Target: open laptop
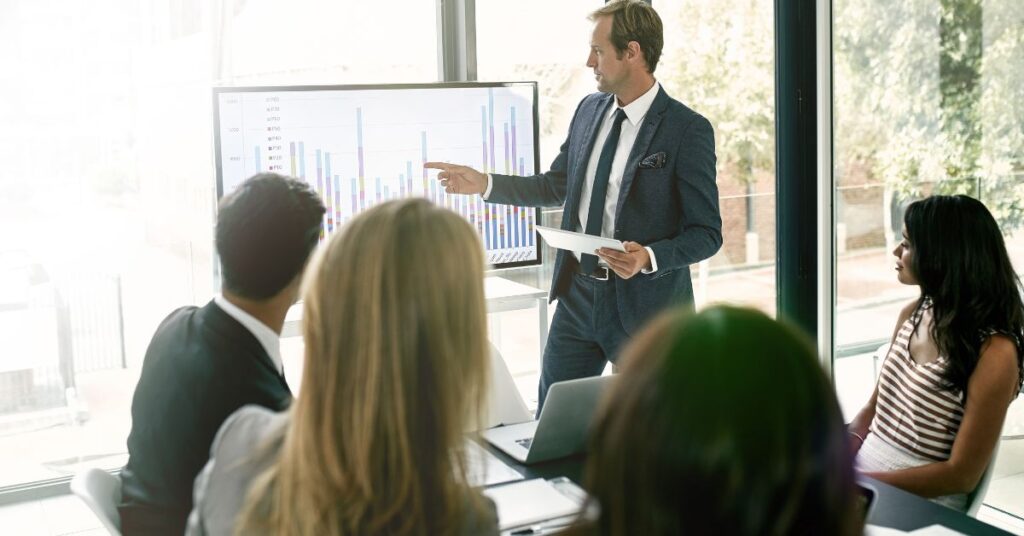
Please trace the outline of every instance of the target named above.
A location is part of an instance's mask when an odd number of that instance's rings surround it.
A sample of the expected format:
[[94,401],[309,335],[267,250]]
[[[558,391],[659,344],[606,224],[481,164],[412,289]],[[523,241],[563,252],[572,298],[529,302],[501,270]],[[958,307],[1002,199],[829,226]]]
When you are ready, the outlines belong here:
[[538,420],[485,430],[481,434],[488,442],[522,463],[529,464],[555,459],[583,452],[593,412],[604,390],[614,377],[609,375],[554,383],[551,387]]

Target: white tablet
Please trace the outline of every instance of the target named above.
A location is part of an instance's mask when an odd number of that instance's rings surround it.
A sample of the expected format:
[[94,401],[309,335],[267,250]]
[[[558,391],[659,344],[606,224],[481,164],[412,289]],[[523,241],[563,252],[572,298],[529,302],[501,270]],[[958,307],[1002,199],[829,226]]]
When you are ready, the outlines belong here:
[[594,254],[595,250],[603,247],[624,252],[625,250],[622,242],[616,239],[557,229],[538,225],[536,228],[547,244],[554,248],[572,251],[577,253]]

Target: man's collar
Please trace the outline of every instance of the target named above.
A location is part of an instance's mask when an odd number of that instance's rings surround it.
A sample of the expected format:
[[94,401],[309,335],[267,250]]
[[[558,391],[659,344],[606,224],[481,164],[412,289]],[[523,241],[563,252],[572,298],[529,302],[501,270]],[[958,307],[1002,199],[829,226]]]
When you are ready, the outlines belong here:
[[616,109],[622,108],[632,126],[638,125],[643,119],[649,110],[658,93],[661,88],[660,83],[655,80],[651,88],[641,96],[625,106],[618,107],[617,98],[613,97],[615,105],[611,107],[610,113],[614,113]]

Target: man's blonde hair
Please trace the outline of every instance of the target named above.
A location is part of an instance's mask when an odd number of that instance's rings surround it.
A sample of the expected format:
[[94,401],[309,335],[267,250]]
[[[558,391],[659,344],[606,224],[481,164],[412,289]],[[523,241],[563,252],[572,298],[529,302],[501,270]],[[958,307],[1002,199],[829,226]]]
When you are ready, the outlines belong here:
[[610,39],[617,52],[618,58],[626,50],[630,41],[636,41],[644,57],[648,71],[653,74],[659,61],[664,44],[663,25],[660,17],[650,4],[641,0],[613,0],[589,15],[589,20],[596,21],[599,17],[612,16],[612,25]]

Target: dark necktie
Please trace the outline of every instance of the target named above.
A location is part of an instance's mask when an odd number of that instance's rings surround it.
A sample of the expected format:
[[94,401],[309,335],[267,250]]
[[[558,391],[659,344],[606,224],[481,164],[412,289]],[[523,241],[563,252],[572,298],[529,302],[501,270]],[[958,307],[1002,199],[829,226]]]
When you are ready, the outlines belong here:
[[[612,128],[602,148],[598,163],[591,195],[585,234],[600,236],[603,220],[606,197],[610,173],[620,134],[622,122],[626,116],[622,108],[618,108],[614,116]],[[581,254],[580,269],[581,273],[588,274],[592,273],[597,266],[598,256],[591,254]]]

